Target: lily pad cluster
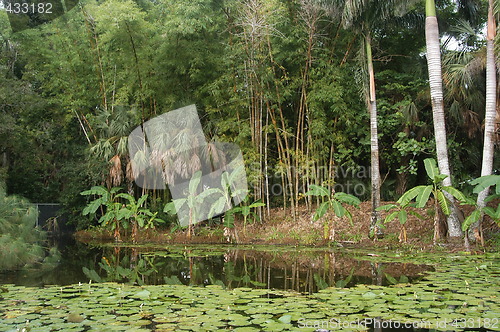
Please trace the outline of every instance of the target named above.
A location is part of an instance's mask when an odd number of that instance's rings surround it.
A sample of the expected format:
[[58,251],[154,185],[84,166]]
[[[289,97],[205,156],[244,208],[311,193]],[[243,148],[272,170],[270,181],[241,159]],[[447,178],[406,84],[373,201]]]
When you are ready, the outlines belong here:
[[359,285],[349,288],[327,288],[311,295],[294,292],[262,289],[240,288],[229,290],[217,285],[198,287],[179,285],[158,285],[136,286],[114,283],[78,284],[61,287],[51,286],[40,288],[17,286],[10,284],[2,286],[0,296],[0,331],[18,331],[24,328],[39,331],[212,331],[224,330],[245,331],[315,331],[319,329],[336,330],[343,324],[342,330],[365,330],[378,322],[394,322],[438,330],[463,330],[477,328],[500,331],[500,270],[498,255],[486,257],[453,257],[444,262],[417,284],[399,284],[391,286]]

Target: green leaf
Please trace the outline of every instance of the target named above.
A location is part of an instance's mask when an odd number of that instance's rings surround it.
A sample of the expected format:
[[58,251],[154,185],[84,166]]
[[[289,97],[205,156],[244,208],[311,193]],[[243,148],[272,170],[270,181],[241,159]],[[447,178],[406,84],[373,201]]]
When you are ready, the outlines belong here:
[[98,222],[102,224],[103,226],[108,224],[108,222],[115,218],[115,214],[111,212],[108,212],[102,216],[99,220]]
[[352,214],[349,212],[350,211],[344,208],[345,215],[347,216],[351,226],[354,226],[352,219]]
[[422,220],[425,220],[425,217],[418,213],[414,211],[410,211],[412,210],[408,211],[408,213]]
[[126,219],[130,219],[132,215],[132,211],[127,208],[123,208],[119,210],[116,216],[117,219],[120,220]]
[[421,208],[425,207],[425,206],[428,201],[433,188],[431,185],[427,185],[429,186],[425,186],[418,194],[416,200],[417,205],[416,206],[417,208]]
[[192,195],[196,194],[200,181],[201,181],[202,173],[201,171],[197,171],[193,176],[190,181],[189,184],[189,193]]
[[292,316],[290,315],[284,315],[277,319],[281,322],[285,324],[291,324]]
[[309,186],[310,190],[309,191],[305,193],[305,195],[320,196],[330,196],[330,193],[328,189],[324,187],[316,185],[311,185]]
[[186,198],[182,198],[180,199],[176,199],[171,202],[170,202],[165,205],[164,212],[172,214],[176,214],[178,210],[180,210],[183,205],[187,202],[187,199]]
[[170,214],[172,215],[177,213],[174,202],[172,201],[168,203],[165,206],[163,211],[168,214]]
[[462,231],[464,231],[464,232],[468,230],[470,226],[479,220],[481,214],[480,210],[475,209],[467,218],[466,218],[462,224]]
[[376,211],[389,211],[393,209],[398,207],[398,205],[394,204],[387,204],[385,205],[379,206],[377,209],[376,207]]
[[112,194],[113,194],[120,191],[121,189],[122,191],[122,187],[114,187],[112,188],[111,188],[109,192]]
[[221,174],[221,186],[223,189],[224,190],[229,190],[230,185],[228,172],[226,171]]
[[250,214],[250,207],[248,206],[241,206],[240,209],[241,214],[246,217],[247,216]]
[[82,195],[98,195],[103,196],[108,194],[108,190],[105,187],[101,186],[94,186],[89,190],[87,190],[80,193]]
[[102,280],[95,270],[89,270],[88,268],[84,267],[82,269],[84,273],[89,279],[94,281],[97,282],[102,282]]
[[147,199],[148,198],[148,194],[144,194],[146,195],[141,196],[137,202],[137,204],[139,207],[143,207],[142,206]]
[[475,185],[473,192],[474,193],[479,193],[485,189],[491,186],[495,185],[497,190],[497,194],[499,194],[498,189],[499,191],[500,185],[500,175],[486,175],[488,176],[484,176],[477,178],[470,182],[471,185]]
[[448,202],[443,192],[439,190],[437,193],[437,199],[439,204],[441,208],[443,213],[448,216],[450,213]]
[[406,223],[407,219],[407,212],[405,210],[401,210],[400,212],[399,210],[398,218],[401,225],[404,225]]
[[345,208],[337,201],[331,201],[334,212],[337,217],[343,217],[345,213]]
[[[217,193],[220,193],[219,189],[215,188],[210,188],[201,192],[197,197],[199,202],[202,203],[207,197]],[[224,199],[226,198],[223,195]]]
[[266,204],[262,202],[259,200],[255,202],[250,205],[249,204],[249,208],[261,207],[266,206]]
[[434,178],[433,182],[434,184],[438,184],[442,182],[442,181],[448,177],[448,176],[443,174],[439,174]]
[[224,196],[221,196],[212,206],[210,211],[208,215],[208,218],[212,218],[212,217],[220,214],[223,210],[226,204],[226,200]]
[[449,186],[443,186],[442,189],[443,190],[447,192],[457,199],[458,201],[462,202],[466,202],[467,200],[467,199],[463,193],[459,190],[453,187]]
[[245,176],[245,170],[244,165],[240,165],[234,169],[231,173],[228,178],[228,184],[231,185],[234,183],[237,178],[237,177],[241,177]]
[[82,213],[84,215],[92,214],[96,212],[99,207],[104,204],[105,204],[105,201],[101,199],[96,199],[88,204],[83,210]]
[[499,205],[496,210],[491,207],[486,207],[482,210],[487,214],[493,219],[497,222],[500,220],[500,205]]
[[233,210],[228,210],[224,216],[224,226],[229,228],[233,228],[234,226],[234,212],[231,211]]
[[421,185],[416,187],[412,188],[407,191],[398,199],[397,203],[399,203],[402,207],[406,207],[414,198],[418,196],[420,192],[426,188],[428,186]]
[[436,176],[440,175],[439,171],[438,167],[437,167],[435,159],[431,158],[427,158],[424,160],[424,164],[426,172],[429,178],[433,181],[435,180]]
[[128,200],[129,204],[135,204],[135,198],[129,194],[127,193],[121,193],[117,195],[114,197],[119,198],[123,198],[127,200]]
[[322,217],[324,216],[327,211],[330,204],[329,200],[325,202],[321,203],[319,207],[317,209],[313,218],[314,221],[316,221]]
[[395,211],[391,213],[392,214],[387,215],[384,221],[384,223],[388,223],[395,219],[396,216],[398,216],[399,211]]
[[358,198],[350,194],[345,193],[341,192],[338,192],[334,194],[334,198],[340,201],[341,202],[354,206],[358,206],[361,202]]
[[398,284],[398,281],[393,277],[386,273],[384,273],[386,278],[389,282],[390,283],[394,285]]
[[500,198],[500,195],[498,194],[494,194],[487,196],[485,199],[485,203],[487,203],[499,198]]

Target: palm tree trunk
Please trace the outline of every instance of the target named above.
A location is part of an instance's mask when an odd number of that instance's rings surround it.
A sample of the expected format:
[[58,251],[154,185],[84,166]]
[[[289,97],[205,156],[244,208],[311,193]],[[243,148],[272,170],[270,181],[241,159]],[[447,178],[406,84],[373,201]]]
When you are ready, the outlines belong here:
[[[483,154],[481,176],[491,175],[493,168],[494,146],[495,125],[496,115],[496,88],[496,72],[494,48],[494,43],[496,32],[495,20],[493,12],[494,0],[489,0],[487,35],[486,76],[486,93],[485,124]],[[481,231],[481,224],[483,216],[481,216],[480,220],[471,226],[471,232],[474,234],[475,240],[483,242]],[[477,204],[479,208],[485,208],[485,199],[489,191],[489,186],[479,193],[477,200]]]
[[[446,138],[446,132],[444,110],[443,100],[442,77],[439,31],[434,0],[426,0],[426,18],[425,31],[430,89],[433,113],[434,130],[438,163],[440,173],[449,176],[443,182],[444,185],[451,186],[451,176],[448,158]],[[451,212],[448,218],[448,235],[451,237],[461,237],[462,233],[457,208],[455,207],[453,197],[447,197],[451,202]]]
[[370,229],[370,238],[381,234],[381,229],[377,227],[380,220],[380,213],[376,210],[380,205],[380,179],[379,160],[378,137],[377,114],[376,93],[373,64],[372,59],[371,38],[368,33],[365,39],[366,45],[366,54],[368,66],[369,82],[369,98],[368,105],[370,116],[370,126],[371,148],[371,193],[372,207]]

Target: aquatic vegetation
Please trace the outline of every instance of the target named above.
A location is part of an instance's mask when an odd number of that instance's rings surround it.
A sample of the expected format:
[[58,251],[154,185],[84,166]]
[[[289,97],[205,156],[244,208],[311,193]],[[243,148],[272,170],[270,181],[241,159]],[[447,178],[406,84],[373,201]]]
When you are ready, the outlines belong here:
[[399,282],[392,286],[359,285],[349,288],[329,287],[309,295],[290,291],[244,288],[225,289],[219,285],[197,287],[174,284],[162,285],[133,286],[115,283],[90,283],[38,288],[4,285],[0,289],[0,330],[9,331],[25,328],[31,328],[37,331],[87,331],[112,330],[144,331],[148,330],[165,331],[189,330],[198,331],[228,330],[243,331],[313,331],[319,328],[337,330],[346,324],[353,330],[367,330],[370,324],[395,324],[441,330],[460,330],[483,327],[488,330],[500,330],[500,298],[497,291],[500,286],[498,254],[480,256],[454,256],[440,257],[440,264],[420,282],[413,284]]

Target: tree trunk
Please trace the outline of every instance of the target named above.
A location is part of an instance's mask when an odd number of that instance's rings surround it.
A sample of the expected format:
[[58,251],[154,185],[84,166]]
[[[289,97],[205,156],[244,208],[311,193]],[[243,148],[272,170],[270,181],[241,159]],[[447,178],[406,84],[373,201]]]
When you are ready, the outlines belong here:
[[368,66],[369,82],[369,98],[368,105],[370,117],[371,156],[371,193],[372,207],[370,229],[370,237],[382,235],[381,229],[377,226],[380,220],[380,212],[375,210],[380,206],[380,179],[379,160],[378,137],[377,114],[376,93],[373,64],[372,59],[371,40],[370,35],[367,35],[365,40],[366,44],[366,54]]
[[[493,0],[489,0],[488,22],[487,33],[487,47],[486,70],[486,96],[485,119],[484,140],[482,162],[481,176],[491,175],[493,169],[494,143],[496,112],[496,88],[496,72],[494,48],[494,43],[496,32],[495,20],[493,12]],[[479,242],[483,243],[480,225],[484,216],[482,215],[479,221],[471,226],[471,231],[474,235],[474,239]],[[479,208],[485,208],[485,199],[489,192],[489,186],[479,193],[477,200],[477,204]]]
[[[448,158],[446,138],[446,132],[444,111],[443,98],[442,75],[439,32],[434,0],[426,0],[426,17],[425,32],[427,51],[427,57],[430,89],[433,113],[434,130],[438,163],[440,173],[449,176],[443,182],[444,185],[451,186],[451,176]],[[451,201],[451,212],[448,218],[448,235],[451,237],[461,237],[462,233],[457,209],[454,204],[454,198],[447,194],[447,198]]]

